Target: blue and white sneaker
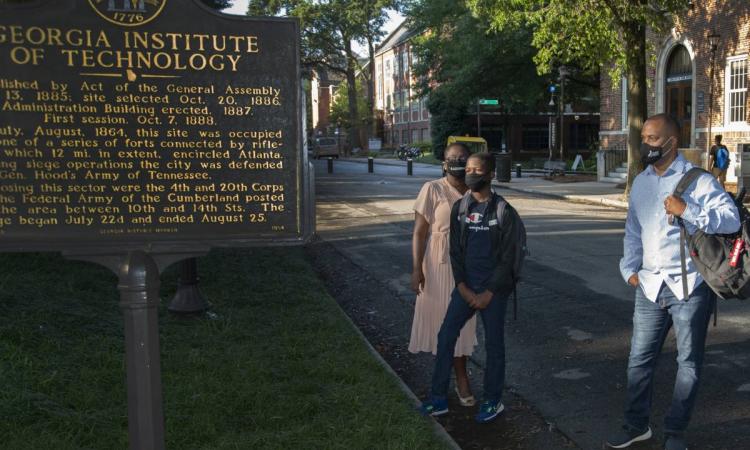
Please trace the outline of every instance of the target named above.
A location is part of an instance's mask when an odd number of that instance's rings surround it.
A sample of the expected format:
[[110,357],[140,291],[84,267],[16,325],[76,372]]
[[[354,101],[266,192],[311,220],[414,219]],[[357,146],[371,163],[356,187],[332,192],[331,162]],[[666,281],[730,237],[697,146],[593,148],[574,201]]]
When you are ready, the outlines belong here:
[[448,406],[447,399],[443,399],[432,397],[427,401],[426,401],[421,405],[420,409],[420,413],[424,416],[432,416],[434,417],[441,416],[448,413]]
[[504,411],[504,404],[500,401],[484,401],[480,406],[478,414],[475,415],[476,422],[481,423],[488,423],[492,421],[499,415]]

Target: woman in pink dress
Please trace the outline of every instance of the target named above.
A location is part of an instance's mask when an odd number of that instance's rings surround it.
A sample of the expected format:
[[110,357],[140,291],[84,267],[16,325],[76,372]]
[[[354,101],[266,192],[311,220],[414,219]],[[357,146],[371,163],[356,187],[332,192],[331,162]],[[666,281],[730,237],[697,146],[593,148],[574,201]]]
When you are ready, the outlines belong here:
[[[443,166],[447,176],[424,184],[415,203],[415,223],[412,244],[413,268],[410,286],[417,296],[409,346],[409,351],[413,353],[426,352],[436,353],[437,336],[449,303],[454,284],[449,255],[450,212],[453,204],[460,199],[468,189],[464,182],[466,160],[470,153],[467,147],[461,144],[451,144],[445,151],[445,161]],[[471,406],[476,403],[471,391],[466,366],[467,358],[472,352],[477,343],[476,334],[476,318],[471,318],[462,330],[456,345],[454,355],[454,368],[456,376],[456,391],[463,406]]]

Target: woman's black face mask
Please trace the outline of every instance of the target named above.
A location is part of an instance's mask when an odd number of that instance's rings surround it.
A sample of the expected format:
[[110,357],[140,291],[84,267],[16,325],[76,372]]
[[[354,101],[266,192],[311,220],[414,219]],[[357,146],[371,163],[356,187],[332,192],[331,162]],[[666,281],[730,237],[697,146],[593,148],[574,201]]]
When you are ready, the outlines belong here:
[[446,161],[446,171],[451,175],[457,178],[463,179],[466,175],[465,171],[466,165],[466,159],[451,159]]

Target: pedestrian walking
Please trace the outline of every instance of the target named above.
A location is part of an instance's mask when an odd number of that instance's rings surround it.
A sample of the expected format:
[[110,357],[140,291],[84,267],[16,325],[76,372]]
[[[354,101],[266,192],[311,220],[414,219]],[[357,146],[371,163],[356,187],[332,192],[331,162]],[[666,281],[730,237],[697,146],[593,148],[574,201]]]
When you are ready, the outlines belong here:
[[[450,214],[453,204],[460,199],[468,189],[464,181],[466,162],[470,153],[468,148],[462,144],[454,144],[445,149],[443,167],[447,176],[424,184],[415,203],[415,222],[412,243],[413,270],[411,280],[411,288],[417,295],[409,348],[411,353],[430,352],[436,355],[437,347],[437,336],[450,301],[451,292],[455,285],[450,263],[449,250]],[[467,357],[471,355],[477,342],[476,333],[476,320],[472,318],[462,328],[454,349],[453,363],[456,379],[456,392],[462,406],[472,406],[476,403],[470,387],[467,371]]]
[[438,335],[437,353],[431,387],[431,396],[421,407],[422,414],[437,416],[448,413],[448,405],[446,399],[449,383],[451,359],[461,328],[479,312],[484,324],[486,357],[483,400],[475,419],[481,423],[490,422],[503,412],[502,393],[504,385],[505,369],[504,322],[507,299],[515,285],[513,264],[517,255],[516,242],[519,218],[511,206],[491,190],[491,182],[495,161],[493,155],[486,153],[476,153],[468,158],[466,169],[466,184],[471,191],[460,201],[453,205],[450,218],[450,259],[455,283],[450,302]]
[[728,148],[722,144],[722,135],[717,135],[715,138],[715,144],[711,147],[709,157],[709,166],[711,169],[712,173],[717,179],[723,189],[725,189],[726,176],[730,161],[730,154]]
[[624,240],[624,255],[620,263],[621,274],[630,285],[636,288],[630,356],[628,361],[626,401],[623,427],[608,438],[607,445],[612,448],[626,448],[636,442],[650,439],[653,435],[649,424],[654,388],[654,372],[659,354],[670,328],[675,330],[678,369],[670,408],[665,418],[664,434],[664,448],[668,450],[683,450],[687,449],[685,433],[694,407],[702,370],[708,324],[716,297],[701,277],[690,258],[686,258],[685,279],[681,262],[680,220],[691,235],[699,229],[710,234],[734,233],[740,226],[738,211],[732,199],[711,175],[703,173],[681,198],[673,194],[678,183],[693,166],[678,153],[680,126],[671,116],[660,114],[648,119],[643,126],[641,150],[645,169],[634,181],[631,191]]

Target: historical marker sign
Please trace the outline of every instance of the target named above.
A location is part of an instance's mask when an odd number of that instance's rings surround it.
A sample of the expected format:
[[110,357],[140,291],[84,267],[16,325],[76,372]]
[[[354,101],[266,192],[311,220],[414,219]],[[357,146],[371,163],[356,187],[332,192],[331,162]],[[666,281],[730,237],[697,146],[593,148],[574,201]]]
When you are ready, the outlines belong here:
[[90,247],[143,248],[230,245],[303,242],[311,231],[308,173],[302,147],[298,23],[292,20],[232,17],[213,12],[195,0],[49,0],[0,9],[0,250],[61,250]]

